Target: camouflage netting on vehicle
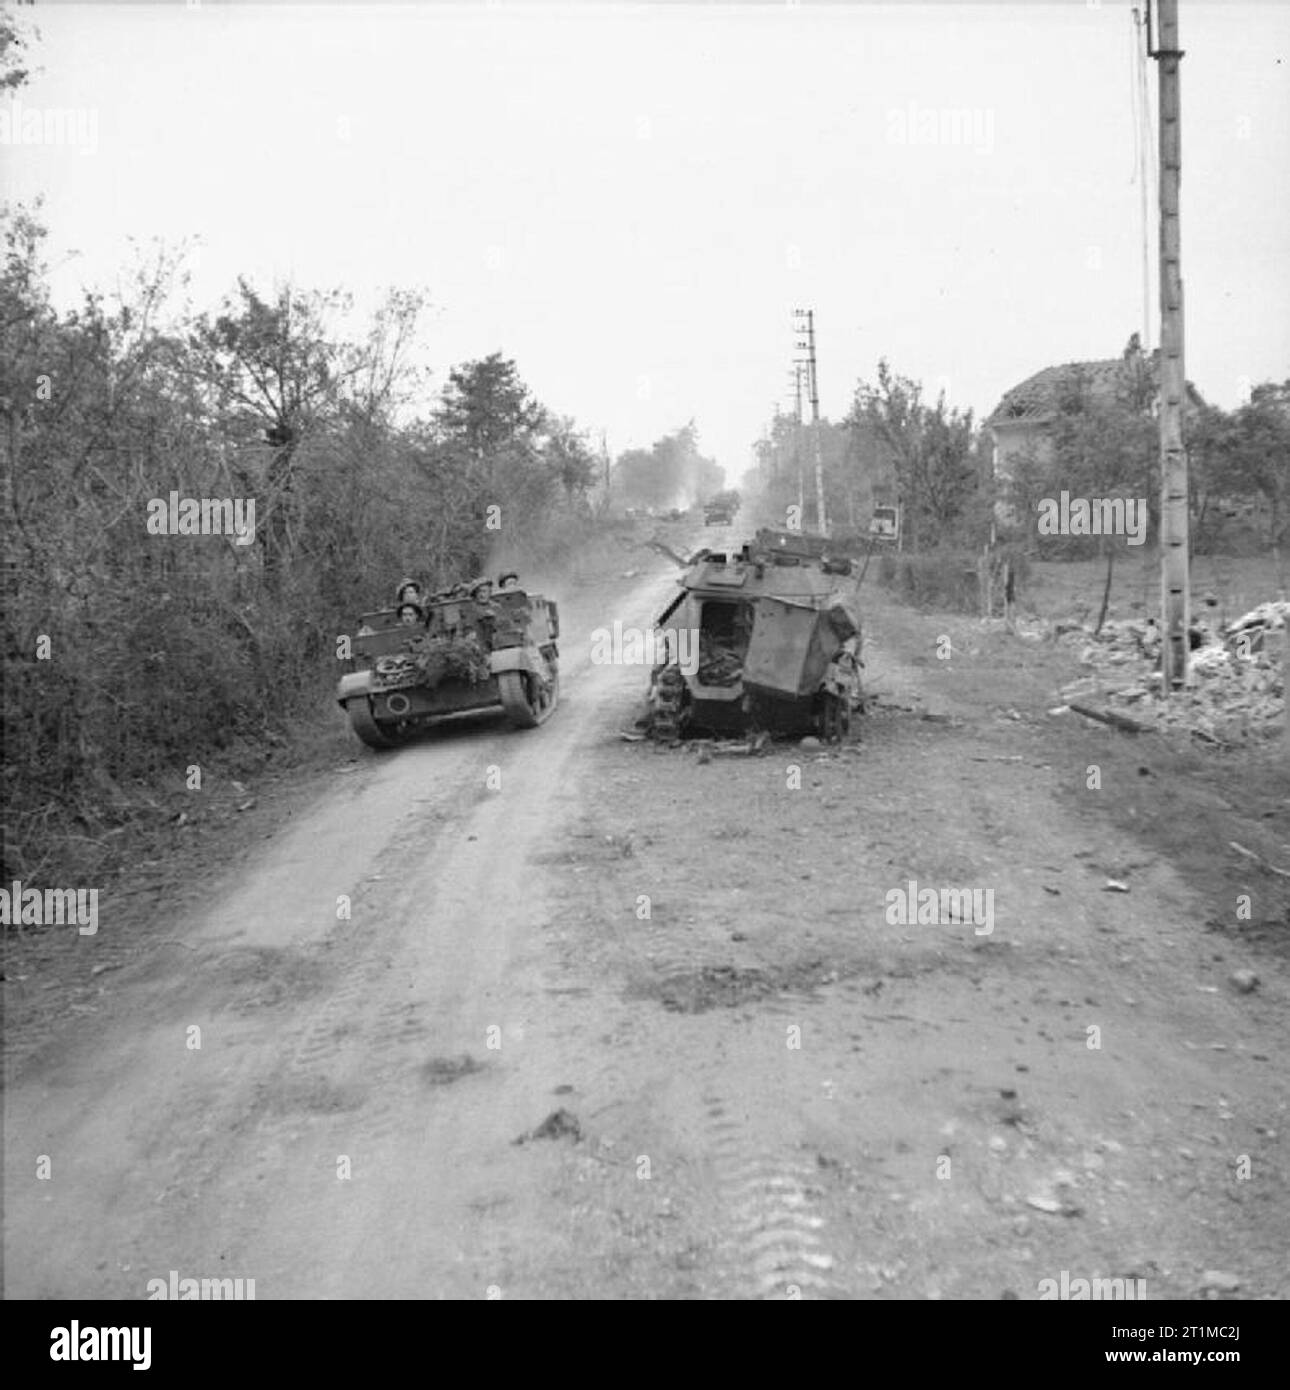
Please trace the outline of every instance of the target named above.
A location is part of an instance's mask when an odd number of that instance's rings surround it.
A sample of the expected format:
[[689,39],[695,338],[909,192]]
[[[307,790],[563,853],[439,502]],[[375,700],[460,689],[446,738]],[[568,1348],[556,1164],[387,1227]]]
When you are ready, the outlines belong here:
[[418,672],[426,684],[434,686],[445,679],[462,679],[473,685],[490,678],[489,656],[475,634],[468,633],[462,636],[441,636],[419,635],[409,641],[408,649]]

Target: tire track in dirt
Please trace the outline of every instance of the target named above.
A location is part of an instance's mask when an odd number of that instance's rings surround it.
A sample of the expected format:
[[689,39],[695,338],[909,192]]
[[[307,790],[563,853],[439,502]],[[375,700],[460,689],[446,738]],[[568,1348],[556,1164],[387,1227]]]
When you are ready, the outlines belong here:
[[801,1158],[757,1152],[745,1126],[732,1118],[721,1095],[711,1092],[703,1098],[711,1124],[712,1162],[728,1221],[727,1256],[736,1266],[736,1297],[758,1299],[842,1296],[833,1271],[838,1263],[825,1242],[826,1221],[816,1201],[819,1190],[811,1185],[812,1169]]

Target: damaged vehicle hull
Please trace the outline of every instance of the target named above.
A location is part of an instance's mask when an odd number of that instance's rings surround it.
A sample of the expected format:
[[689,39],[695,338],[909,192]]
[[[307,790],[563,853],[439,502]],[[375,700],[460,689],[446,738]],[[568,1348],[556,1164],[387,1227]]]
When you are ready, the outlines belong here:
[[763,731],[786,734],[814,733],[831,742],[843,738],[862,699],[859,622],[837,596],[832,578],[816,560],[745,547],[735,556],[702,551],[689,565],[680,581],[682,592],[655,622],[668,654],[652,673],[646,726],[656,739],[666,741],[694,734],[728,735]]

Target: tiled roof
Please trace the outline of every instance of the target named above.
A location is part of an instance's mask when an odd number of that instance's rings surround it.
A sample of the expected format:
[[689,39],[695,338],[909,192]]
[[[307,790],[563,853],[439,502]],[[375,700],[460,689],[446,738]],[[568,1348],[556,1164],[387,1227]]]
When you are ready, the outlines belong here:
[[[1118,357],[1111,359],[1068,363],[1043,369],[1007,392],[985,423],[992,425],[1011,422],[1037,423],[1051,419],[1057,414],[1057,405],[1063,391],[1082,382],[1092,396],[1104,399],[1113,398],[1130,358]],[[1154,360],[1150,366],[1154,376]]]

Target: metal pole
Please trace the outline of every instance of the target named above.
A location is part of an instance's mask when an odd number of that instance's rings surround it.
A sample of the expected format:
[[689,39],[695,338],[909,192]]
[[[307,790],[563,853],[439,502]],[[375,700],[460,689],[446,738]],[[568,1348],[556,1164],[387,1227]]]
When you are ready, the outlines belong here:
[[1159,157],[1161,342],[1159,383],[1160,413],[1162,600],[1162,689],[1165,694],[1187,685],[1189,663],[1189,623],[1188,472],[1183,433],[1185,391],[1183,286],[1181,278],[1179,196],[1181,169],[1180,98],[1177,0],[1159,0],[1159,47],[1149,51],[1159,66]]
[[809,353],[810,388],[812,409],[813,440],[817,507],[817,528],[820,536],[827,536],[828,532],[825,503],[822,462],[822,450],[820,424],[814,323],[813,310],[807,310]]

